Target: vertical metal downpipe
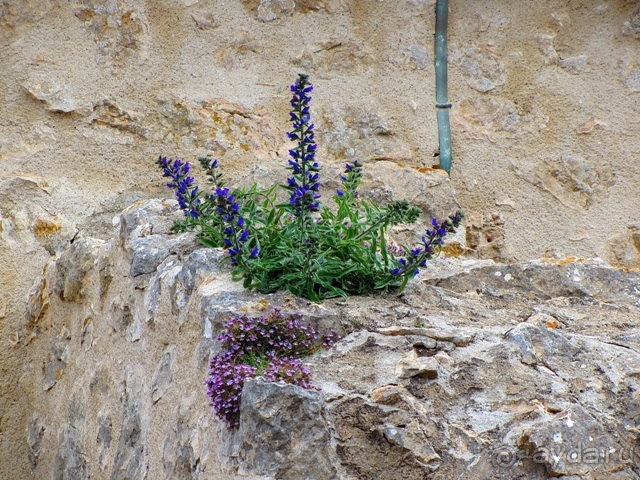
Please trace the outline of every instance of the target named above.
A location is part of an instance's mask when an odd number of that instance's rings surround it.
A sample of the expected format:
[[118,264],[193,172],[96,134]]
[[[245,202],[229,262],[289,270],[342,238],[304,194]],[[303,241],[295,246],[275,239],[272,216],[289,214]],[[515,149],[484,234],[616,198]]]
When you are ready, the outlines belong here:
[[451,105],[448,101],[448,76],[447,71],[448,65],[447,42],[448,6],[448,0],[437,0],[436,7],[435,57],[436,95],[437,120],[438,124],[440,168],[444,170],[449,174],[451,169],[451,142],[450,119],[449,113]]

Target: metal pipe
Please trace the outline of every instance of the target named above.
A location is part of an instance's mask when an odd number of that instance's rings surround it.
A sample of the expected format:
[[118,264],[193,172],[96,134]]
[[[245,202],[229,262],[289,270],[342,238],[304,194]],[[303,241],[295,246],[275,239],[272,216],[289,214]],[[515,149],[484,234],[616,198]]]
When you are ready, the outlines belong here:
[[436,7],[435,57],[436,95],[437,121],[438,123],[440,168],[444,170],[449,174],[451,169],[451,137],[449,111],[452,105],[448,103],[447,44],[448,0],[437,0]]

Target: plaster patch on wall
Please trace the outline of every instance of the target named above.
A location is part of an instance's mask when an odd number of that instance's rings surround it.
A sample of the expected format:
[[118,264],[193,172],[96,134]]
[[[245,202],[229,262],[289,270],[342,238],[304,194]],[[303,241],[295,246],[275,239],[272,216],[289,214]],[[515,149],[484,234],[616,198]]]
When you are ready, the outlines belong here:
[[518,138],[528,133],[536,131],[540,125],[545,124],[547,119],[527,105],[519,105],[512,101],[493,97],[475,99],[467,98],[461,100],[452,110],[451,116],[453,125],[461,130],[470,138],[479,139],[485,137],[494,142],[501,138]]
[[294,65],[317,72],[324,75],[333,75],[349,73],[355,74],[364,72],[373,61],[372,56],[364,44],[347,38],[334,37],[327,40],[306,45],[300,55],[293,61]]
[[620,73],[620,77],[622,82],[627,88],[633,92],[640,92],[640,67],[639,62],[631,61],[627,59],[622,59],[619,63]]
[[379,160],[406,161],[411,160],[411,152],[409,148],[391,129],[385,114],[377,110],[374,105],[349,105],[345,107],[334,106],[321,114],[324,125],[322,132],[322,143],[330,154],[340,159]]
[[9,45],[20,39],[24,30],[37,22],[44,17],[51,7],[51,2],[48,0],[4,0],[0,5],[0,46]]
[[109,60],[116,64],[121,64],[130,59],[141,61],[146,59],[145,39],[146,31],[141,13],[132,6],[130,0],[118,0],[114,1],[100,0],[85,0],[76,4],[75,15],[80,21],[84,22],[87,29],[92,32],[99,51],[97,62],[105,62]]
[[455,44],[451,48],[451,61],[459,67],[466,79],[467,84],[473,89],[483,93],[493,90],[497,87],[505,85],[506,81],[506,69],[500,58],[499,53],[487,45],[473,45],[460,49]]
[[588,210],[593,204],[596,199],[606,198],[609,190],[616,182],[615,174],[608,163],[602,159],[589,160],[577,155],[561,154],[553,158],[545,158],[541,161],[533,165],[528,165],[512,163],[512,167],[516,175],[524,180],[549,193],[567,207],[580,210]]

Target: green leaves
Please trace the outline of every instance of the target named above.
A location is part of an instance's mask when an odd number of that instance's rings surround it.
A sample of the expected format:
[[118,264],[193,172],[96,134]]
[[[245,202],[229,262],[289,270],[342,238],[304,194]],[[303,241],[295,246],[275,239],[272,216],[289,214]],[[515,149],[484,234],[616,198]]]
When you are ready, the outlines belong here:
[[386,208],[389,225],[395,225],[403,223],[412,223],[416,221],[420,214],[420,209],[411,205],[405,200],[401,201],[397,201],[391,204]]
[[[390,227],[398,224],[415,222],[421,211],[405,201],[398,201],[384,207],[358,196],[356,190],[361,178],[361,164],[346,170],[343,180],[344,189],[333,197],[337,207],[334,211],[325,206],[311,216],[301,230],[299,217],[293,216],[290,203],[277,203],[277,186],[261,190],[255,184],[248,189],[237,189],[226,192],[227,198],[233,198],[237,205],[236,218],[243,218],[243,226],[248,232],[247,241],[234,250],[233,279],[243,282],[244,287],[266,293],[284,290],[316,302],[333,297],[344,297],[393,288],[401,291],[427,260],[437,255],[441,247],[442,237],[459,226],[464,215],[460,212],[441,223],[434,219],[431,230],[427,229],[420,245],[412,248],[388,244],[387,233]],[[224,211],[219,208],[219,197],[214,194],[202,197],[201,215],[198,219],[187,216],[174,225],[175,231],[198,230],[200,240],[205,246],[231,249],[228,241],[229,221],[224,219]],[[221,174],[216,171],[210,159],[200,159],[213,187],[219,192],[224,185]]]
[[[160,157],[156,163],[171,181],[166,185],[174,191],[185,217],[174,225],[174,231],[198,230],[201,242],[208,247],[221,247],[226,249],[233,267],[233,280],[242,281],[245,287],[266,293],[284,290],[317,302],[327,298],[361,294],[378,289],[398,288],[400,292],[425,263],[440,252],[444,236],[458,228],[464,215],[460,211],[441,222],[434,219],[419,243],[411,247],[388,244],[387,236],[388,229],[394,225],[416,222],[421,210],[405,201],[397,201],[384,207],[360,197],[356,189],[361,185],[363,165],[357,161],[346,164],[341,178],[341,187],[333,198],[337,207],[335,212],[320,203],[320,166],[315,158],[317,148],[310,113],[310,93],[313,89],[306,75],[300,74],[295,84],[291,86],[293,109],[290,114],[294,129],[287,136],[296,146],[289,150],[288,170],[292,172],[285,184],[261,190],[255,184],[249,189],[231,189],[226,186],[216,160],[206,156],[198,159],[208,178],[211,191],[207,196],[194,185],[189,163]],[[282,193],[279,203],[276,190],[279,186]],[[290,200],[281,203],[287,195]]]

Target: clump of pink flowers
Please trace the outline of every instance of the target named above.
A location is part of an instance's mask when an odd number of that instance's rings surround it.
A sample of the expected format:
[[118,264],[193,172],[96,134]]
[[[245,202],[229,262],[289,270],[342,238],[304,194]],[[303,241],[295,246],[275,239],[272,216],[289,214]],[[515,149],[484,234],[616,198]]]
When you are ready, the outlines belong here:
[[276,308],[265,315],[254,317],[244,315],[232,317],[224,326],[224,332],[216,339],[222,343],[222,350],[211,358],[210,364],[209,377],[205,382],[212,405],[218,417],[224,420],[228,428],[232,429],[238,426],[241,395],[245,379],[261,376],[272,382],[282,381],[309,389],[314,389],[311,382],[311,373],[300,359],[322,348],[327,348],[333,345],[338,337],[333,330],[322,336],[312,325],[303,323],[300,315],[286,315]]

